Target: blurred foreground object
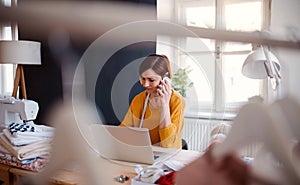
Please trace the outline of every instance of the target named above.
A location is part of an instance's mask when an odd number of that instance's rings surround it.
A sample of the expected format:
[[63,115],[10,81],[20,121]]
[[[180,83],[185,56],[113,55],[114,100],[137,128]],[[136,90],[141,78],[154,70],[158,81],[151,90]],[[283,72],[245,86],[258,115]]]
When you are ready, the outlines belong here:
[[[137,9],[137,4],[109,2],[96,2],[74,1],[67,2],[65,1],[35,1],[27,2],[20,2],[16,8],[9,8],[0,6],[0,22],[16,22],[23,25],[22,29],[28,29],[31,33],[40,34],[44,34],[51,30],[59,28],[65,29],[71,33],[77,35],[79,39],[94,39],[105,32],[120,25],[132,22],[141,21],[154,20],[156,19],[155,8],[152,6],[143,6],[139,5]],[[159,33],[159,35],[180,36],[190,36],[194,37],[196,35],[201,38],[207,38],[226,41],[254,43],[271,46],[275,46],[299,49],[299,40],[288,40],[282,36],[271,33],[267,35],[261,32],[246,32],[230,31],[186,26],[184,27],[194,33],[189,35],[175,30],[169,31],[170,27],[165,25],[159,25],[151,28],[151,32],[141,26],[139,31],[147,34],[154,33]],[[123,40],[134,37],[136,36],[131,33],[122,35],[121,37],[115,38],[111,42]]]
[[[176,184],[202,185],[217,184],[267,184],[290,185],[298,184],[300,181],[300,158],[298,153],[300,136],[300,118],[299,114],[300,110],[300,105],[297,101],[290,97],[286,97],[277,101],[270,105],[266,105],[261,103],[250,103],[241,108],[237,116],[233,122],[232,127],[225,140],[221,143],[211,146],[209,150],[201,157],[179,171],[176,177]],[[249,165],[236,156],[240,149],[254,143],[262,143],[263,146],[254,159]]]
[[250,173],[250,167],[243,161],[237,156],[233,154],[227,154],[219,158],[213,158],[212,153],[213,144],[202,156],[181,169],[176,173],[175,184],[178,185],[187,185],[185,184],[192,185],[244,185],[248,184]]
[[[74,110],[73,104],[69,103],[62,104],[54,107],[53,112],[49,115],[51,119],[48,121],[57,129],[53,141],[53,147],[49,164],[45,168],[43,171],[36,174],[27,179],[30,184],[47,185],[57,173],[64,169],[68,168],[72,169],[75,163],[85,175],[81,180],[85,185],[96,184],[108,184],[112,181],[106,177],[107,167],[103,161],[106,161],[98,157],[91,146],[90,139],[88,133],[88,124],[92,116],[92,112],[89,112],[90,109],[88,104],[82,101],[80,110]],[[86,119],[86,124],[78,122]],[[79,115],[75,116],[76,111],[81,111]],[[84,116],[79,119],[78,116]],[[95,163],[96,159],[98,163]]]

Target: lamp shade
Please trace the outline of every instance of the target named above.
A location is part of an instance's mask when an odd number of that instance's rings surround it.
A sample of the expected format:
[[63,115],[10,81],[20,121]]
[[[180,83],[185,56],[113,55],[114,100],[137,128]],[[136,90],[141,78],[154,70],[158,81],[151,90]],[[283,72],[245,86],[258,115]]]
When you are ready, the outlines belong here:
[[0,41],[0,63],[7,64],[21,64],[40,65],[41,63],[40,46],[41,46],[40,42],[29,41],[15,40],[5,40]]
[[[249,54],[246,59],[242,67],[242,74],[247,77],[257,79],[263,79],[268,77],[269,76],[267,66],[266,68],[267,63],[267,59],[263,49],[262,47],[258,47],[258,48],[250,53]],[[280,69],[280,64],[278,60],[275,56],[275,55],[268,51],[269,57],[275,66],[278,72]]]

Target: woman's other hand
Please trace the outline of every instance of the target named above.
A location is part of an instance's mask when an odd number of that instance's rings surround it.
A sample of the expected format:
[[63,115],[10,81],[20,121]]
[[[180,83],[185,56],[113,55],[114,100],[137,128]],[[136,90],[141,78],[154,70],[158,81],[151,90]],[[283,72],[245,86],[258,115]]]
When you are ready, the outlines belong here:
[[248,165],[237,156],[234,154],[228,154],[220,158],[212,158],[212,147],[209,147],[208,151],[207,151],[199,158],[192,162],[188,165],[184,167],[176,173],[175,182],[176,185],[183,185],[187,184],[192,185],[216,185],[214,184],[223,185],[244,185],[249,184],[250,174],[250,170]]

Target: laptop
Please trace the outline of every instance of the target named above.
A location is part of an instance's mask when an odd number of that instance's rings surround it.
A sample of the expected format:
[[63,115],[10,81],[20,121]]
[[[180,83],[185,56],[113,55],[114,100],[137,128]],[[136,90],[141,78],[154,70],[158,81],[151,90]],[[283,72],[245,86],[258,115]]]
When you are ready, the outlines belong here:
[[97,152],[103,157],[108,159],[122,161],[147,164],[152,164],[167,158],[173,153],[178,149],[166,149],[169,151],[165,153],[161,151],[157,152],[153,151],[153,147],[151,143],[149,132],[147,128],[126,127],[120,126],[114,126],[98,124],[93,124],[95,125],[91,125],[91,130],[93,135],[95,147]]

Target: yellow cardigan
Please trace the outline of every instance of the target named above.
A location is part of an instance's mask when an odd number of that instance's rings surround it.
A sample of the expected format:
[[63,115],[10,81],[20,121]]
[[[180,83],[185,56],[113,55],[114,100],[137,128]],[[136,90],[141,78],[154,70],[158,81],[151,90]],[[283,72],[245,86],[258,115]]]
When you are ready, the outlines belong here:
[[[176,148],[181,149],[182,145],[181,141],[182,137],[182,131],[184,124],[184,108],[185,104],[184,100],[181,95],[177,91],[173,91],[171,96],[169,105],[170,107],[170,116],[172,124],[164,129],[159,129],[160,117],[161,113],[161,109],[155,108],[151,106],[148,101],[143,123],[143,127],[149,129],[150,136],[152,144],[160,144],[160,146],[167,148]],[[136,95],[132,101],[128,111],[123,121],[120,125],[121,126],[138,127],[143,110],[144,104],[146,97],[146,91],[144,91],[137,95]]]

